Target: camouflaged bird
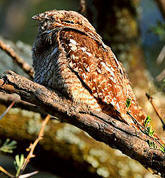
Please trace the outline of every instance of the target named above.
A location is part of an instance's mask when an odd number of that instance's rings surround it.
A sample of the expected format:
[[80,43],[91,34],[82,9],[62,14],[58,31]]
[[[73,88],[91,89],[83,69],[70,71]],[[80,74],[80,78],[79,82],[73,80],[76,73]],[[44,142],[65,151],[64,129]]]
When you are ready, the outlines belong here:
[[39,31],[33,46],[33,64],[35,72],[34,81],[43,85],[60,91],[65,96],[76,102],[85,104],[92,109],[97,111],[101,111],[113,117],[137,128],[140,126],[144,127],[147,116],[146,115],[138,104],[127,77],[122,66],[115,56],[110,47],[106,46],[103,42],[101,37],[97,33],[95,29],[89,22],[87,19],[78,13],[73,11],[57,10],[52,10],[34,16],[33,18],[39,22]]

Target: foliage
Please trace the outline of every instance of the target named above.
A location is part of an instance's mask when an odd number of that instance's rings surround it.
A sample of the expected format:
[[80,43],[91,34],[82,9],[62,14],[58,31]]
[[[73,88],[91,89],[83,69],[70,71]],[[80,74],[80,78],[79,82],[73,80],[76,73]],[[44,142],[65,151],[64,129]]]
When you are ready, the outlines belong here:
[[153,136],[154,132],[152,129],[151,125],[150,127],[147,127],[145,131],[147,135],[152,136]]
[[145,118],[144,126],[147,127],[147,126],[150,122],[151,121],[151,117],[149,116],[147,116],[146,120]]
[[153,142],[149,140],[147,141],[150,148],[156,149],[157,147],[154,142]]
[[157,20],[157,25],[156,26],[152,26],[150,30],[152,32],[159,37],[161,41],[165,41],[165,23],[158,21]]
[[16,178],[20,173],[21,169],[24,163],[25,159],[23,154],[19,155],[21,156],[17,155],[16,154],[15,159],[14,163],[17,173],[16,174]]
[[131,99],[129,98],[127,98],[126,103],[126,107],[129,108],[131,104]]
[[163,152],[165,152],[165,146],[164,145],[160,147],[160,150]]
[[17,142],[13,140],[14,141],[9,141],[11,140],[7,138],[6,140],[0,148],[0,152],[1,151],[8,153],[13,153],[13,149],[15,149],[17,144]]

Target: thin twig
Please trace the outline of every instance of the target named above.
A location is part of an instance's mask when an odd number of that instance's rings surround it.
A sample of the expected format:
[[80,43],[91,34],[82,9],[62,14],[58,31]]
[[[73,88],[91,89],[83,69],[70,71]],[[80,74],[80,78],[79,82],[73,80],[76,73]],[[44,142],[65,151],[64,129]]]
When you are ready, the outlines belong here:
[[26,178],[31,177],[39,172],[40,171],[35,171],[30,173],[24,174],[19,176],[19,178]]
[[4,117],[13,106],[15,103],[15,101],[12,101],[12,102],[8,107],[3,113],[0,117],[0,120]]
[[4,173],[6,175],[12,178],[16,177],[15,176],[11,174],[7,171],[1,166],[0,167],[0,171]]
[[163,69],[160,74],[159,73],[156,77],[156,80],[159,82],[163,80],[165,77],[165,69]]
[[163,0],[155,0],[159,8],[161,13],[165,20],[165,1]]
[[47,115],[45,119],[42,123],[42,125],[37,138],[32,145],[31,143],[28,149],[29,150],[31,151],[29,153],[25,160],[20,172],[21,173],[24,171],[27,165],[30,161],[31,157],[32,158],[36,156],[33,154],[35,148],[41,139],[43,138],[44,132],[45,127],[48,122],[50,118],[50,115]]
[[[22,100],[21,100],[19,96],[15,94],[7,94],[3,92],[0,92],[0,104],[2,104],[6,106],[7,107],[14,101],[15,101],[15,105],[14,103],[13,108],[19,108],[24,109],[28,111],[31,111],[41,113],[41,112],[40,108],[36,105],[26,102]],[[43,114],[45,114],[44,112]]]
[[163,130],[165,130],[165,124],[162,118],[155,105],[153,101],[153,99],[147,92],[146,95],[152,106],[155,112],[160,120],[161,121]]
[[17,63],[19,67],[25,71],[25,73],[26,73],[32,78],[33,78],[33,74],[34,72],[32,67],[26,62],[17,54],[16,53],[15,51],[1,40],[0,41],[0,49],[1,49],[7,53],[13,60],[13,61]]
[[81,14],[85,14],[86,12],[86,0],[80,0],[80,10],[79,10]]
[[156,63],[160,65],[163,61],[165,58],[165,47],[164,45],[160,52],[156,60]]

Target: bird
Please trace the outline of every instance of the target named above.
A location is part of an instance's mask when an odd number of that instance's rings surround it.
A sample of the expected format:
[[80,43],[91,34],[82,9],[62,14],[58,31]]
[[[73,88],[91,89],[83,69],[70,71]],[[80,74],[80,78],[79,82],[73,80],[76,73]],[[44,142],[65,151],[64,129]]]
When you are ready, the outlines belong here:
[[136,128],[144,128],[147,115],[139,105],[137,101],[129,80],[122,64],[118,60],[110,47],[105,44],[100,36],[95,29],[86,18],[77,12],[73,11],[59,10],[50,10],[31,17],[38,22],[39,26],[37,35],[32,48],[33,65],[35,73],[34,76],[34,81],[45,86],[59,91],[67,98],[74,102],[87,105],[90,108],[98,112],[103,112],[114,118],[123,122]]

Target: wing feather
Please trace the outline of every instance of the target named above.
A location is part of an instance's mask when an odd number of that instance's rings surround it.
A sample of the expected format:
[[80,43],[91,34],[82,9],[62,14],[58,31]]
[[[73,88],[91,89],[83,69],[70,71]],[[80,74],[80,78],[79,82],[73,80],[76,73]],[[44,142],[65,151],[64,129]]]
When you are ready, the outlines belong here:
[[[62,43],[68,57],[69,62],[69,66],[74,73],[79,77],[83,84],[88,90],[98,101],[102,106],[103,110],[113,115],[113,114],[120,113],[121,117],[124,118],[128,117],[127,111],[132,111],[132,115],[134,115],[139,107],[136,102],[135,96],[129,83],[129,81],[122,68],[122,67],[109,47],[107,47],[105,51],[104,48],[94,40],[84,34],[75,33],[74,31],[62,31],[61,34],[60,39]],[[128,97],[132,103],[131,107],[127,108],[126,103]]]

